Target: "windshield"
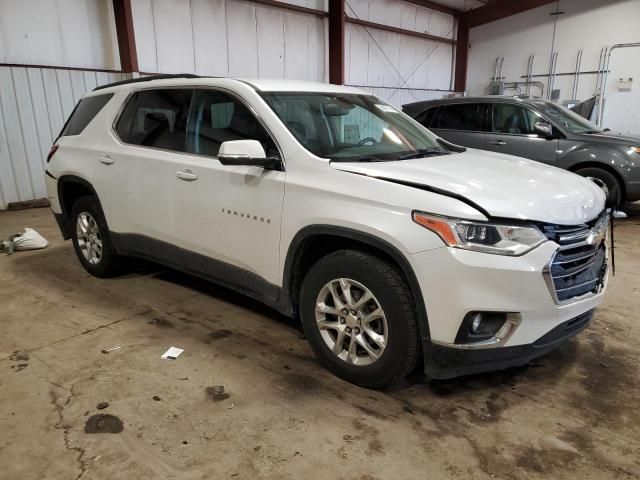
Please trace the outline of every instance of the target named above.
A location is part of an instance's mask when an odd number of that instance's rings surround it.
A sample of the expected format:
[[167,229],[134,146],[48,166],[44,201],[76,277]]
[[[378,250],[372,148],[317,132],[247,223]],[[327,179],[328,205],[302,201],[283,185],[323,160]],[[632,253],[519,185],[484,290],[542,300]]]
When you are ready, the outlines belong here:
[[588,120],[563,106],[556,104],[544,102],[536,102],[537,107],[548,117],[563,128],[577,134],[586,133],[599,133],[604,131]]
[[317,156],[336,161],[383,161],[400,160],[450,153],[439,144],[437,138],[424,130],[395,108],[372,96],[352,94],[302,93],[277,92],[261,94],[265,100],[289,130],[304,147]]

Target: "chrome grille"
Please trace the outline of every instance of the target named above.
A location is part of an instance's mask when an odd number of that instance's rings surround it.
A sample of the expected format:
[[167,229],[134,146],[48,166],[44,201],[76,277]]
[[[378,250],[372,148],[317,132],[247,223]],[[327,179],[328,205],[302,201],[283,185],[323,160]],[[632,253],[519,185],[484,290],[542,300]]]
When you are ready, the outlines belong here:
[[575,226],[544,225],[543,230],[548,238],[559,245],[555,255],[545,271],[545,278],[556,303],[563,303],[586,294],[599,291],[604,281],[607,265],[607,257],[605,237],[608,218],[604,212],[597,219],[586,224]]

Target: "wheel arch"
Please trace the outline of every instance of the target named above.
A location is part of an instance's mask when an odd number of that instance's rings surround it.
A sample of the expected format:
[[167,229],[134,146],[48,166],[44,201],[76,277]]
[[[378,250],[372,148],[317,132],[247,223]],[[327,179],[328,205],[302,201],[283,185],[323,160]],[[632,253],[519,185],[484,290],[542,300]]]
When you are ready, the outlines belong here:
[[86,179],[73,175],[63,175],[58,178],[57,187],[58,197],[62,214],[60,221],[60,227],[64,240],[71,238],[71,233],[70,216],[73,205],[78,198],[88,195],[92,195],[98,198],[97,194],[93,186]]
[[430,338],[430,333],[426,308],[418,280],[412,267],[405,255],[396,247],[387,241],[368,233],[346,227],[327,225],[312,225],[303,228],[294,236],[289,246],[285,260],[283,278],[283,289],[287,292],[293,311],[297,312],[299,294],[303,279],[308,271],[319,259],[332,252],[345,249],[353,249],[366,252],[388,261],[397,267],[408,285],[415,302],[421,338]]
[[596,168],[607,172],[613,175],[616,179],[620,185],[621,191],[622,202],[626,201],[627,192],[626,185],[624,179],[620,173],[613,167],[604,163],[595,161],[580,161],[568,167],[568,170],[574,173],[581,169],[586,168]]

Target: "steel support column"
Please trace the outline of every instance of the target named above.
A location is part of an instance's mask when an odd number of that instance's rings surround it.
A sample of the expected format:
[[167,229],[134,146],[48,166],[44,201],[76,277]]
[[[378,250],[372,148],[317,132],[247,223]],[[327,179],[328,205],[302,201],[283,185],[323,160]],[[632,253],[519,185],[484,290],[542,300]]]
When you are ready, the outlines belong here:
[[126,73],[139,72],[136,46],[131,5],[131,0],[112,0],[115,20],[121,67],[121,70]]
[[468,62],[469,38],[469,14],[465,12],[457,17],[457,35],[455,61],[454,90],[458,92],[462,92],[466,90],[466,82]]
[[345,7],[344,0],[329,0],[329,16],[328,20],[329,34],[329,82],[335,84],[341,85],[345,83],[344,68],[345,34]]

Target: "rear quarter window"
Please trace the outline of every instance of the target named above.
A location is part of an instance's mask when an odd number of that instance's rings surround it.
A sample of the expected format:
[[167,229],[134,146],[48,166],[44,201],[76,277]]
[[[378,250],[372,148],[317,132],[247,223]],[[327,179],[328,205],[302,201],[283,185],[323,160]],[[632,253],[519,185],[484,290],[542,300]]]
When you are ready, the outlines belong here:
[[62,130],[60,137],[65,136],[79,135],[110,100],[114,94],[109,92],[108,94],[96,95],[84,98],[78,103]]

